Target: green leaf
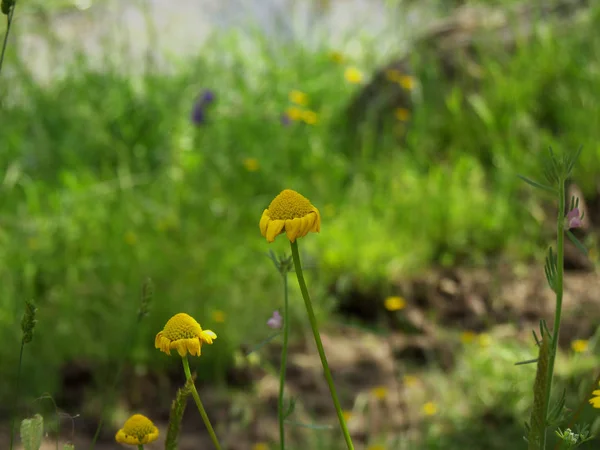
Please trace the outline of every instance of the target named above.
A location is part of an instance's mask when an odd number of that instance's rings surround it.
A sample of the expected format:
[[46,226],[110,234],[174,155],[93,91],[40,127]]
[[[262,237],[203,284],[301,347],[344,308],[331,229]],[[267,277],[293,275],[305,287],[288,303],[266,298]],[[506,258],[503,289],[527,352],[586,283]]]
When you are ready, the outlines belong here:
[[567,235],[573,244],[586,256],[588,255],[588,252],[584,245],[580,242],[574,234],[569,230],[568,229],[567,234]]
[[29,419],[25,419],[21,422],[20,431],[21,439],[24,450],[39,450],[41,446],[42,442],[44,427],[44,422],[43,418],[40,414],[36,414],[35,416]]
[[517,174],[518,177],[530,185],[537,188],[554,194],[558,194],[558,192],[555,188],[539,183],[519,174]]
[[533,363],[537,363],[538,359],[539,358],[534,358],[536,359],[532,359],[519,362],[515,363],[515,365],[524,365]]

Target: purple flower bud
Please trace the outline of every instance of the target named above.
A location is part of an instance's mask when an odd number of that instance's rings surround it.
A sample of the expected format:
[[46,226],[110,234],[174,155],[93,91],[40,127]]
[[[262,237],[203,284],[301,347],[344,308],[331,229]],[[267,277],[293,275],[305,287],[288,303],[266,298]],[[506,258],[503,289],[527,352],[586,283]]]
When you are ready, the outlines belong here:
[[283,324],[283,319],[279,312],[276,310],[275,312],[274,310],[272,317],[268,319],[267,324],[270,328],[277,329],[281,328]]
[[206,89],[195,100],[191,115],[191,121],[196,125],[203,125],[206,121],[206,107],[215,101],[216,96],[214,92],[210,89]]
[[212,90],[208,89],[204,90],[199,99],[200,103],[204,106],[205,106],[215,101],[215,94]]
[[281,124],[284,126],[288,126],[291,124],[291,120],[288,114],[283,114],[281,117]]
[[202,106],[198,103],[196,103],[193,108],[192,110],[191,117],[191,121],[196,125],[200,125],[204,124],[206,120],[204,108],[203,110]]
[[575,208],[572,210],[568,212],[566,219],[567,224],[567,229],[571,229],[578,228],[582,226],[582,222],[580,213],[579,208]]

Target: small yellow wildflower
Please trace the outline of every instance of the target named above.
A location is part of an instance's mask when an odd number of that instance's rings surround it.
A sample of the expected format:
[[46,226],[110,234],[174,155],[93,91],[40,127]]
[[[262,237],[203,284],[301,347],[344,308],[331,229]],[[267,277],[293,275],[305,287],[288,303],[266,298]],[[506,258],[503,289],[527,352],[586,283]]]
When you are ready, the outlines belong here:
[[198,322],[190,316],[184,313],[180,313],[173,316],[166,324],[163,330],[156,335],[155,342],[155,347],[166,354],[170,355],[170,350],[176,349],[181,357],[186,356],[188,352],[194,356],[200,356],[202,343],[212,344],[212,341],[218,337],[212,330],[203,330]]
[[131,246],[134,246],[138,241],[137,235],[134,232],[130,231],[126,233],[124,238],[126,243]]
[[361,71],[354,67],[348,67],[345,71],[344,76],[346,80],[350,83],[355,84],[357,84],[361,82],[363,78],[363,75]]
[[252,450],[269,450],[269,446],[265,443],[263,442],[259,442],[261,443],[257,443],[252,446]]
[[389,311],[397,311],[405,308],[406,304],[406,303],[405,299],[399,296],[391,296],[387,298],[386,298],[384,302],[384,304],[385,308]]
[[481,333],[478,337],[478,343],[480,347],[486,348],[490,346],[491,344],[491,340],[492,340],[490,335],[486,333]]
[[303,115],[303,110],[300,109],[296,107],[291,107],[286,110],[286,117],[293,121],[297,121],[302,119]]
[[582,353],[587,351],[589,343],[588,340],[583,340],[580,339],[572,341],[571,346],[572,350],[577,353]]
[[412,76],[403,74],[403,73],[396,69],[390,69],[385,72],[386,78],[391,82],[399,84],[402,88],[406,90],[410,90],[414,89],[414,79]]
[[388,389],[384,386],[378,386],[371,389],[371,394],[376,398],[380,400],[382,400],[386,398],[388,394]]
[[436,414],[437,412],[437,405],[432,402],[428,402],[423,405],[423,410],[424,414],[428,416],[432,416]]
[[329,53],[329,59],[333,62],[339,64],[343,63],[345,60],[345,59],[344,55],[340,52],[336,51],[333,51]]
[[301,119],[304,122],[309,125],[313,125],[317,123],[318,119],[318,115],[314,111],[306,110],[308,111],[303,111]]
[[220,310],[214,310],[212,313],[212,320],[217,323],[224,323],[225,321],[226,316],[224,312]]
[[343,412],[342,410],[342,414],[344,418],[344,419],[347,423],[352,419],[353,415],[352,411],[344,410]]
[[463,344],[470,344],[474,341],[477,336],[473,331],[468,330],[463,332],[462,332],[460,336],[460,339]]
[[308,104],[308,96],[304,92],[297,90],[292,90],[289,94],[288,96],[290,101],[295,104],[297,105],[304,106]]
[[257,159],[255,158],[245,158],[243,162],[243,164],[245,168],[248,172],[254,172],[258,170],[259,168],[259,163]]
[[410,387],[415,386],[418,382],[419,381],[417,377],[413,375],[405,375],[403,378],[403,382],[406,387]]
[[600,409],[600,390],[595,390],[592,392],[593,396],[589,401],[590,404],[595,408]]
[[150,419],[140,414],[135,414],[126,421],[122,429],[121,429],[116,433],[115,438],[116,442],[131,445],[143,445],[155,441],[158,437],[159,431]]
[[286,189],[276,196],[267,209],[264,210],[259,223],[261,234],[266,238],[269,243],[273,242],[276,236],[285,232],[290,242],[295,242],[296,239],[304,236],[310,232],[320,232],[320,228],[321,220],[319,210],[311,204],[309,200],[294,190]]
[[405,108],[397,108],[395,111],[395,115],[398,120],[404,122],[408,121],[408,118],[409,120],[411,114],[409,110]]

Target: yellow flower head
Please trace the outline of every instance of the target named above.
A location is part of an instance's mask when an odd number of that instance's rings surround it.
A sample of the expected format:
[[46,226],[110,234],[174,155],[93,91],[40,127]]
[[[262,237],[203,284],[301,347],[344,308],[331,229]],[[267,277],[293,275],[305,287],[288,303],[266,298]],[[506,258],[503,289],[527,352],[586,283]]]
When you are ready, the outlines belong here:
[[155,348],[170,355],[170,350],[176,349],[181,357],[186,356],[188,352],[194,356],[200,356],[202,343],[212,344],[213,339],[217,339],[217,335],[211,330],[203,330],[198,322],[190,316],[184,313],[179,313],[172,317],[165,325],[164,329],[157,334],[155,340]]
[[308,110],[302,112],[301,119],[304,122],[309,125],[313,125],[317,123],[318,119],[318,115],[313,111]]
[[432,416],[436,414],[437,412],[437,405],[432,402],[428,402],[423,405],[423,410],[424,414],[428,416]]
[[297,121],[302,119],[303,115],[303,110],[300,109],[296,107],[291,107],[286,110],[286,117],[290,119],[289,120],[293,121]]
[[259,168],[259,163],[257,159],[255,158],[246,158],[243,160],[243,164],[245,168],[248,172],[254,172],[258,170]]
[[410,114],[411,114],[409,110],[405,108],[397,108],[395,111],[395,115],[398,120],[402,122],[406,122],[410,118]]
[[349,67],[345,70],[344,75],[345,79],[350,83],[355,84],[359,83],[363,80],[363,75],[361,71],[354,67]]
[[588,347],[588,341],[586,340],[582,340],[578,339],[571,342],[571,347],[573,351],[577,353],[581,353],[587,351]]
[[387,298],[386,298],[384,302],[384,304],[385,308],[389,311],[397,311],[405,308],[406,304],[406,303],[405,299],[399,296],[391,296]]
[[135,414],[128,419],[120,430],[116,433],[115,438],[116,442],[131,445],[143,445],[154,441],[158,438],[159,432],[153,422],[143,415],[139,414]]
[[286,189],[276,196],[267,209],[264,210],[259,224],[261,233],[267,240],[270,243],[274,241],[275,237],[285,231],[289,240],[294,243],[297,238],[305,236],[309,232],[320,232],[320,225],[321,221],[320,214],[317,208],[312,205],[309,200],[294,190]]
[[382,400],[386,398],[388,394],[388,389],[384,386],[378,386],[376,387],[371,389],[371,392],[374,397],[380,400]]
[[600,409],[600,390],[594,390],[592,394],[593,394],[593,396],[589,401],[590,404],[595,408]]
[[289,94],[289,100],[293,103],[299,105],[304,106],[308,104],[308,97],[305,93],[298,90],[292,90]]

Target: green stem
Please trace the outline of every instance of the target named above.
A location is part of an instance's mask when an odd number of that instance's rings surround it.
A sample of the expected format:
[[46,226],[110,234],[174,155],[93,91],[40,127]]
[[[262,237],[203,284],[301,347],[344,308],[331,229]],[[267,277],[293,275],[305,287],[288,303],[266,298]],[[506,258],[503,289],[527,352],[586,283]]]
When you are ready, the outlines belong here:
[[287,357],[289,334],[288,305],[288,276],[287,271],[288,267],[287,265],[282,269],[282,274],[284,289],[284,299],[283,322],[283,346],[281,354],[280,373],[279,400],[278,398],[280,441],[280,449],[285,450],[284,409],[284,393],[286,373]]
[[192,378],[188,360],[187,355],[182,357],[183,365],[186,378],[190,383],[191,387],[192,395],[202,418],[212,440],[214,445],[217,450],[222,450],[218,440],[207,414],[201,401]]
[[[556,286],[555,292],[556,296],[555,314],[552,335],[552,339],[549,360],[549,369],[548,382],[546,388],[546,404],[545,419],[546,421],[549,408],[551,393],[555,361],[558,345],[562,310],[563,292],[564,262],[564,236],[565,206],[565,183],[562,178],[559,183],[559,202],[557,232],[557,263]],[[542,450],[546,449],[546,432],[544,432],[542,446]]]
[[332,376],[326,357],[318,328],[317,322],[302,271],[300,258],[298,249],[297,240],[291,243],[292,256],[298,281],[302,294],[304,300],[315,341],[321,361],[326,379],[337,414],[338,418],[347,446],[348,450],[355,450],[342,412],[342,410],[336,392]]
[[0,72],[1,72],[4,60],[7,47],[8,39],[13,19],[14,12],[16,5],[16,0],[10,9],[7,15],[7,24],[0,57]]
[[144,448],[143,444],[139,444],[138,446],[138,450],[144,450]]
[[16,398],[13,407],[11,422],[10,427],[10,439],[9,450],[13,450],[14,434],[14,427],[16,415],[16,408],[19,400],[20,394],[20,382],[22,366],[22,361],[25,343],[22,340],[21,345],[19,358],[17,375]]

